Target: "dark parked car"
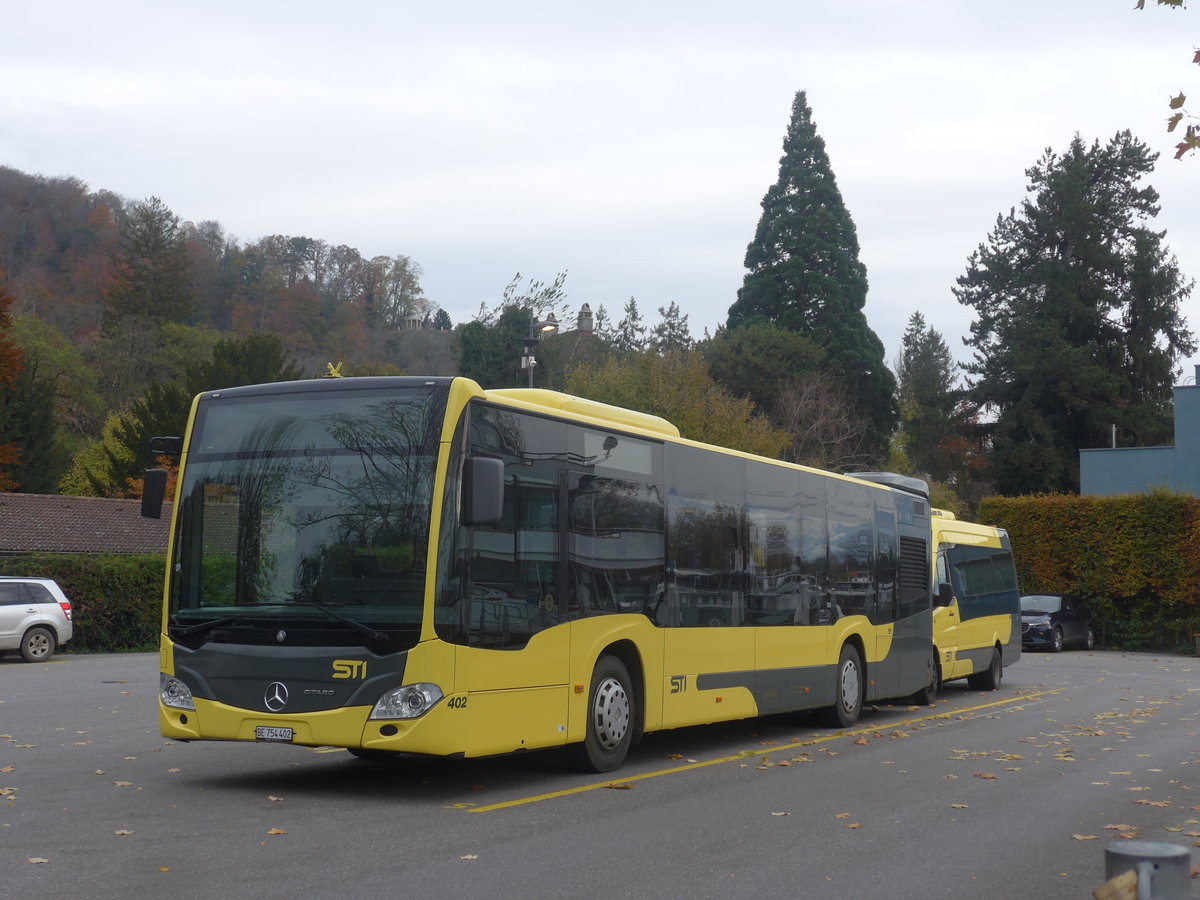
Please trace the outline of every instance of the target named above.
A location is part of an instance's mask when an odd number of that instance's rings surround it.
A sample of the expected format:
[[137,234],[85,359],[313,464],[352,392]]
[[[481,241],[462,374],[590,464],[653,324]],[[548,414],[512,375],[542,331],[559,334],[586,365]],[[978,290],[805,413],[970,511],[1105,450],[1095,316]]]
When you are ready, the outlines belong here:
[[1022,646],[1026,649],[1043,648],[1058,652],[1068,645],[1076,645],[1089,650],[1095,647],[1095,635],[1090,615],[1081,602],[1067,595],[1038,595],[1021,596]]

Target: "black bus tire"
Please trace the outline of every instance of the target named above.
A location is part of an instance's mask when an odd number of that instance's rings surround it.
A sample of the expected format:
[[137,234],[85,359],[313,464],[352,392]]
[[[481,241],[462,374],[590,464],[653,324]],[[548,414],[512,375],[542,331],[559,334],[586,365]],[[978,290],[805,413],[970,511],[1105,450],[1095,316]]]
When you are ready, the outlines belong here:
[[971,689],[985,691],[994,691],[999,689],[1002,681],[1002,659],[998,648],[994,648],[988,668],[978,673],[968,676],[968,685]]
[[609,772],[619,767],[626,757],[634,735],[636,706],[631,679],[623,662],[615,656],[607,655],[599,659],[593,671],[587,702],[587,718],[584,741],[567,747],[568,759],[573,767],[584,771]]
[[915,692],[912,696],[914,704],[927,706],[933,704],[941,689],[941,673],[936,648],[931,648],[929,680],[926,686]]
[[857,722],[862,709],[863,700],[864,672],[860,656],[856,648],[849,643],[842,647],[835,677],[835,704],[819,711],[820,718],[828,727],[843,728],[851,727]]

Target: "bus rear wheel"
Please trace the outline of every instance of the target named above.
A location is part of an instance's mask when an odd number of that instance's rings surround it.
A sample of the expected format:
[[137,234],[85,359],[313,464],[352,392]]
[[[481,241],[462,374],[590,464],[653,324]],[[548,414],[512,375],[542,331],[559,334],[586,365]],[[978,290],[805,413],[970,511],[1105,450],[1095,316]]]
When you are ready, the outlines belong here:
[[623,662],[615,656],[602,656],[593,671],[587,704],[587,719],[584,742],[567,747],[568,759],[573,766],[584,771],[601,772],[613,771],[622,764],[630,747],[634,731],[635,705],[631,679]]
[[994,691],[999,689],[1002,679],[1002,659],[998,648],[994,648],[988,668],[981,672],[968,676],[968,685],[971,689],[985,691]]
[[855,646],[848,644],[842,647],[836,674],[835,701],[833,706],[820,710],[820,719],[830,727],[845,728],[853,725],[857,722],[862,709],[863,687],[864,682],[861,658]]

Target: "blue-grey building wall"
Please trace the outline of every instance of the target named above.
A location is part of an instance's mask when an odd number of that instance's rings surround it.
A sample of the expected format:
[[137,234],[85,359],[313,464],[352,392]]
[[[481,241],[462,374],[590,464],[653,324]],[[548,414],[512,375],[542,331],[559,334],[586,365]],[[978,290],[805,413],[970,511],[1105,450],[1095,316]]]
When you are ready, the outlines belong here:
[[1080,451],[1080,494],[1085,495],[1106,496],[1145,492],[1160,486],[1200,498],[1200,366],[1196,366],[1196,384],[1179,386],[1174,389],[1174,445],[1166,447],[1088,449]]

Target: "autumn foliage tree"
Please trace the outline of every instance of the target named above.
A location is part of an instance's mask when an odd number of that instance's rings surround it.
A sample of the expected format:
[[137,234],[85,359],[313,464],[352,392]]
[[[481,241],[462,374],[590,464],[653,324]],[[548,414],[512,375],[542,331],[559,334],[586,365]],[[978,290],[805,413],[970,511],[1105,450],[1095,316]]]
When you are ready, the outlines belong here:
[[614,356],[599,366],[585,364],[577,367],[567,376],[566,391],[575,395],[660,416],[678,427],[683,437],[776,458],[789,446],[789,436],[771,425],[767,419],[757,414],[751,400],[735,397],[712,380],[702,356],[696,351],[673,350],[661,355],[650,353]]
[[[1185,108],[1186,94],[1182,91],[1169,100],[1168,106],[1171,114],[1167,120],[1167,133],[1176,133],[1179,126],[1187,120],[1180,142],[1176,145],[1175,159],[1180,159],[1189,152],[1200,148],[1200,122],[1196,116],[1189,114]],[[1180,9],[1185,7],[1185,0],[1156,0],[1157,5]],[[1194,51],[1192,63],[1200,66],[1200,48]],[[1144,9],[1146,0],[1137,0],[1135,8],[1139,10]]]

